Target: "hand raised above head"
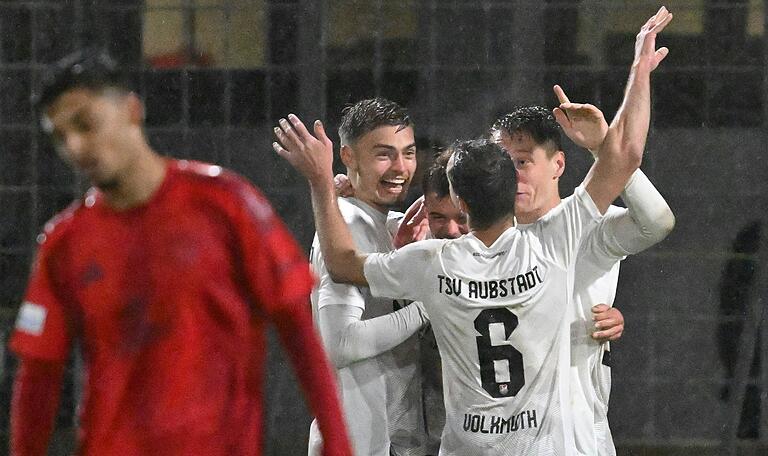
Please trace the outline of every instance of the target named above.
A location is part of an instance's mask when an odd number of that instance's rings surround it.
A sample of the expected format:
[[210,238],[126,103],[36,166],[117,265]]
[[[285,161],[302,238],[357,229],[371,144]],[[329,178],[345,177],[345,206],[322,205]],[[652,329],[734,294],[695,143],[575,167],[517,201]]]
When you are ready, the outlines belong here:
[[558,107],[554,108],[553,113],[557,121],[561,126],[565,134],[576,144],[592,151],[596,150],[602,143],[608,131],[608,125],[601,110],[591,104],[572,103],[559,85],[555,85],[553,89],[560,103]]
[[669,53],[669,49],[663,46],[657,50],[655,48],[655,42],[657,34],[661,32],[672,19],[673,15],[663,5],[642,27],[636,37],[634,62],[632,67],[640,67],[647,68],[647,71],[653,71],[659,64]]
[[310,133],[300,119],[293,114],[289,114],[287,119],[281,118],[278,125],[273,129],[278,141],[273,143],[274,150],[307,178],[311,184],[326,181],[333,181],[332,165],[333,161],[333,144],[326,134],[322,123],[318,120],[314,122],[314,135]]

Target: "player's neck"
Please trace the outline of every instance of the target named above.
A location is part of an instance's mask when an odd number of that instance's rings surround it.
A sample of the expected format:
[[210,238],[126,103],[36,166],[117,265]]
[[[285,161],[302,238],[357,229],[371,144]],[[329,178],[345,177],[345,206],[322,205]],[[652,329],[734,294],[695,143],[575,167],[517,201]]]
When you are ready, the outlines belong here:
[[540,207],[528,212],[516,211],[515,215],[518,224],[532,224],[537,222],[538,220],[560,204],[561,200],[559,194],[554,197],[549,199],[548,203]]
[[112,188],[102,190],[108,205],[117,210],[124,210],[139,206],[149,201],[162,184],[166,173],[167,163],[165,159],[146,146],[146,149],[142,151],[141,157],[135,161],[128,171],[123,174],[119,180],[117,185]]
[[514,226],[514,216],[509,216],[496,222],[486,229],[471,229],[472,234],[484,244],[489,247],[508,229]]

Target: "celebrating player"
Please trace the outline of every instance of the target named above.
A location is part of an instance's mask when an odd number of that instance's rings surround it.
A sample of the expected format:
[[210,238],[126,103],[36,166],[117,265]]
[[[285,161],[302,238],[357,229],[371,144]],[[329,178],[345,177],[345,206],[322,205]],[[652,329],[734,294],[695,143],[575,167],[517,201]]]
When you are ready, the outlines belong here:
[[597,154],[597,159],[574,196],[549,213],[547,218],[523,231],[513,228],[516,170],[513,161],[495,143],[470,142],[457,145],[447,169],[454,200],[468,213],[471,234],[455,240],[427,240],[388,254],[359,255],[336,206],[331,166],[333,146],[318,121],[312,136],[294,114],[281,123],[275,150],[306,176],[310,183],[320,244],[330,273],[335,280],[369,286],[374,294],[422,300],[429,313],[443,359],[443,374],[447,417],[440,454],[522,454],[573,453],[574,448],[568,390],[569,354],[568,320],[562,311],[571,298],[574,265],[582,236],[597,223],[640,164],[649,122],[650,73],[666,55],[666,49],[655,50],[655,36],[672,18],[664,9],[647,23],[638,36],[637,50],[623,103]]
[[39,102],[45,127],[63,158],[88,177],[95,187],[45,226],[25,299],[19,313],[10,347],[21,357],[13,389],[11,453],[20,456],[46,454],[66,361],[74,342],[82,348],[87,372],[77,453],[84,455],[260,455],[262,444],[262,380],[265,361],[265,324],[273,322],[290,357],[325,438],[325,455],[351,454],[333,377],[306,305],[313,279],[301,250],[263,196],[245,180],[216,166],[164,158],[150,149],[143,132],[144,107],[135,93],[131,92],[115,62],[103,52],[87,51],[64,58],[43,87]]
[[[620,261],[627,255],[641,252],[662,240],[674,227],[674,215],[664,199],[639,168],[621,194],[628,209],[611,206],[597,229],[590,232],[583,241],[577,257],[574,284],[574,305],[568,307],[569,317],[573,323],[571,327],[571,395],[574,414],[580,418],[574,421],[576,446],[581,455],[608,455],[616,453],[606,417],[610,390],[609,345],[600,341],[614,340],[623,325],[609,327],[623,320],[620,314],[609,315],[616,291]],[[515,210],[519,230],[528,229],[562,203],[558,190],[558,180],[564,169],[565,159],[560,142],[558,123],[548,110],[536,106],[519,109],[499,119],[493,127],[493,135],[513,159],[518,170],[518,187]],[[588,109],[598,124],[603,123],[606,129],[594,128],[594,136],[582,136],[589,144],[576,140],[580,145],[594,149],[599,145],[607,127],[601,112],[591,105],[573,106],[558,87],[558,92],[563,103],[560,108],[570,115],[560,120],[568,128],[573,128],[573,121],[586,113],[576,114],[577,110]]]
[[[334,283],[325,266],[316,236],[314,241],[311,262],[319,281],[312,294],[312,303],[316,321],[327,350],[336,367],[343,405],[356,454],[378,456],[422,454],[425,436],[421,405],[421,383],[419,373],[419,342],[417,337],[410,337],[427,322],[421,304],[409,305],[393,313],[393,299],[373,297],[367,288]],[[341,155],[355,198],[340,198],[338,203],[358,249],[363,252],[387,252],[393,249],[391,229],[387,226],[388,208],[404,197],[416,167],[416,150],[412,122],[406,111],[396,103],[379,98],[359,102],[345,110],[339,130],[341,141]],[[315,455],[322,446],[314,421],[310,429],[309,455]]]

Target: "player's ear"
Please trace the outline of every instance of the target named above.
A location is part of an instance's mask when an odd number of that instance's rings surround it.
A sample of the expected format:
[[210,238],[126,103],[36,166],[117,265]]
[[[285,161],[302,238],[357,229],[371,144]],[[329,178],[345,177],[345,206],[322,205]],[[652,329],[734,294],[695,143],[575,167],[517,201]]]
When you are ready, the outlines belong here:
[[553,172],[554,171],[553,179],[557,179],[563,175],[565,168],[565,155],[563,151],[559,150],[555,152],[555,153],[552,159],[552,162],[554,166]]
[[460,211],[465,214],[469,214],[469,212],[468,207],[464,199],[457,195],[456,198],[459,208]]
[[133,92],[130,92],[127,96],[127,100],[129,112],[129,117],[131,124],[142,126],[145,119],[145,108],[143,103],[139,97]]
[[342,162],[348,170],[357,170],[356,162],[356,158],[354,152],[350,146],[345,144],[340,147],[340,157]]

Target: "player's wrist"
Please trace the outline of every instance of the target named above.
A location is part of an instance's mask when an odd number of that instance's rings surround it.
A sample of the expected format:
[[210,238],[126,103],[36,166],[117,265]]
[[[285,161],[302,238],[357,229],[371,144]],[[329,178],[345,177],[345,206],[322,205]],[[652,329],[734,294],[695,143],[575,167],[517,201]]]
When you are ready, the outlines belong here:
[[309,177],[308,180],[311,190],[320,194],[331,194],[336,195],[336,185],[332,173],[322,172],[317,172]]

